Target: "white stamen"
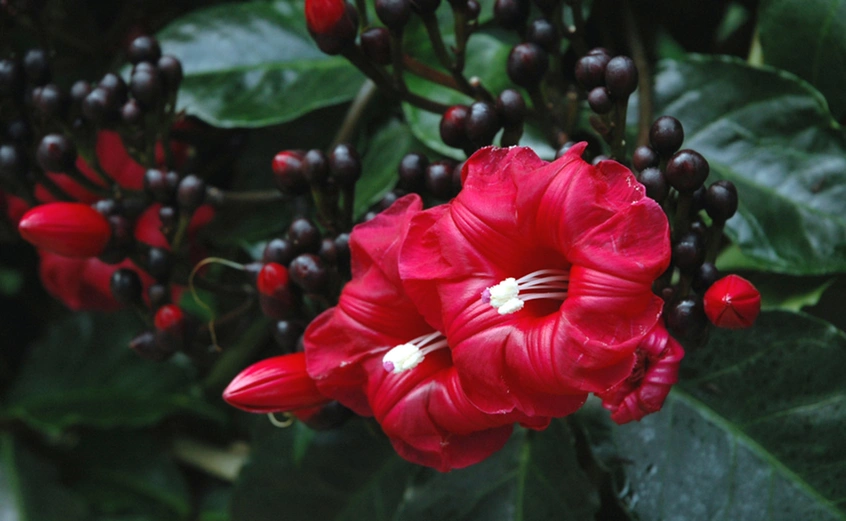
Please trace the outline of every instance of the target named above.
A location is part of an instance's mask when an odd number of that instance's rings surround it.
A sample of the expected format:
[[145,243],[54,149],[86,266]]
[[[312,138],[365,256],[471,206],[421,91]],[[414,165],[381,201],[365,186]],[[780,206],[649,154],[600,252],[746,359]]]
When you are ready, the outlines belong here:
[[547,299],[562,300],[566,299],[569,282],[569,274],[567,270],[546,269],[533,272],[518,279],[510,277],[495,285],[485,289],[482,293],[483,302],[488,303],[502,315],[510,314],[521,310],[524,306],[525,301],[539,299]]
[[[440,332],[436,332],[418,337],[406,343],[398,345],[386,352],[382,360],[384,370],[396,373],[400,373],[413,368],[420,364],[427,354],[442,348],[447,347],[447,341]],[[440,340],[433,343],[432,342],[440,337]]]

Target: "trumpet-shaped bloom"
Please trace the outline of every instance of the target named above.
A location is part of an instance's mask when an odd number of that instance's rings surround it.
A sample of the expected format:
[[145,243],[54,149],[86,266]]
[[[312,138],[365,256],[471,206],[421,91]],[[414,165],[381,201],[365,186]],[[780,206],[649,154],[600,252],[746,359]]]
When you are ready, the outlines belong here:
[[409,195],[399,200],[390,208],[371,221],[357,227],[350,236],[353,278],[344,288],[337,306],[323,313],[307,329],[304,339],[308,371],[323,394],[337,400],[361,415],[373,415],[391,440],[398,453],[410,461],[444,470],[464,467],[482,460],[504,445],[510,434],[513,422],[520,421],[533,428],[544,428],[549,418],[528,418],[519,414],[486,414],[472,404],[461,387],[448,345],[442,334],[426,320],[402,287],[397,266],[398,254],[411,218],[421,212],[422,204],[417,195]]
[[426,319],[449,339],[452,357],[463,388],[471,402],[485,412],[496,414],[518,410],[530,416],[565,416],[580,407],[588,392],[603,392],[627,378],[636,362],[635,348],[660,319],[662,301],[651,292],[651,283],[669,266],[669,225],[659,205],[649,199],[628,168],[609,160],[593,166],[579,158],[586,145],[581,144],[551,164],[540,160],[529,148],[482,148],[464,164],[462,192],[449,204],[424,211],[413,218],[400,255],[399,269],[406,289]]
[[640,420],[646,415],[660,410],[673,385],[678,381],[679,366],[684,354],[683,348],[666,330],[663,325],[659,324],[641,342],[636,351],[637,361],[629,377],[599,396],[603,401],[603,406],[610,411],[612,420],[619,424]]
[[285,412],[311,408],[325,404],[330,401],[320,393],[306,370],[305,354],[301,353],[294,353],[265,359],[250,366],[243,371],[228,385],[223,394],[223,398],[232,405],[246,411],[260,413]]

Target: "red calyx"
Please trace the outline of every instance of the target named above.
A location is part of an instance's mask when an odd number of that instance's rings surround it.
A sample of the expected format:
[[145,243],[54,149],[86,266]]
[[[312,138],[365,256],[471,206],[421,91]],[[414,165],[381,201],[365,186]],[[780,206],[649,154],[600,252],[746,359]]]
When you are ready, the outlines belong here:
[[111,236],[111,228],[105,217],[89,206],[80,203],[56,202],[38,206],[30,210],[21,218],[18,229],[23,238],[37,247],[66,257],[85,258],[98,256],[103,252]]
[[323,405],[331,401],[319,392],[315,384],[306,371],[305,353],[300,352],[266,359],[250,366],[236,376],[223,393],[224,400],[231,405],[249,412],[261,413],[284,412]]
[[167,304],[158,309],[154,318],[154,325],[157,330],[169,332],[176,332],[181,329],[184,322],[184,313],[177,305],[171,304]]
[[289,286],[289,277],[287,268],[280,264],[271,262],[264,265],[257,276],[257,288],[260,295],[260,303],[263,313],[268,317],[280,320],[288,317],[292,308],[292,298]]
[[321,35],[329,34],[344,16],[346,8],[344,0],[306,0],[305,5],[305,13],[307,25],[309,30],[316,34]]
[[728,275],[714,283],[706,292],[703,299],[706,315],[715,326],[728,329],[739,329],[751,327],[760,312],[761,306],[761,300],[760,293],[751,282],[737,275]]

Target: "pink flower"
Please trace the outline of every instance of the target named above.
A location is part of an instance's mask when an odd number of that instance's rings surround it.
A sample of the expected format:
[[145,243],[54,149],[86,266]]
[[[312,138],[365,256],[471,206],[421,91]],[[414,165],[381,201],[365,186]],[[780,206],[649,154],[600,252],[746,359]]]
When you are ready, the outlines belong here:
[[660,410],[673,384],[677,383],[679,366],[684,354],[683,348],[666,330],[663,325],[659,324],[641,342],[636,350],[637,361],[629,377],[599,396],[603,401],[603,406],[610,411],[612,420],[619,424],[642,419],[646,415]]
[[636,361],[635,349],[660,318],[663,301],[651,292],[651,284],[667,267],[670,259],[669,224],[660,207],[644,195],[644,189],[628,169],[611,160],[594,167],[579,158],[586,145],[581,143],[553,163],[544,163],[529,148],[483,148],[465,162],[462,191],[452,202],[414,216],[400,255],[399,268],[405,287],[425,318],[449,339],[452,355],[463,389],[472,403],[489,414],[518,410],[530,416],[564,416],[581,407],[588,392],[603,392],[628,377]]
[[338,306],[323,313],[306,330],[304,341],[309,373],[322,393],[337,400],[361,415],[374,415],[398,452],[408,460],[444,471],[467,466],[482,460],[503,446],[510,434],[513,422],[522,421],[533,428],[544,428],[549,418],[528,418],[519,414],[485,414],[470,402],[461,387],[446,341],[438,330],[423,317],[414,303],[406,294],[399,277],[397,257],[411,218],[421,211],[422,203],[417,195],[409,195],[399,200],[390,208],[371,221],[355,228],[350,238],[353,278],[344,288]]

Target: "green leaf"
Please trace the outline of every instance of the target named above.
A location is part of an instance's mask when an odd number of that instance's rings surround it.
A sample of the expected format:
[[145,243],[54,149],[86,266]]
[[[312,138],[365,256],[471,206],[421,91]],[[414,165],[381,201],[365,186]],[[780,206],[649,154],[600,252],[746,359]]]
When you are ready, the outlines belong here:
[[[682,377],[661,412],[646,417],[642,421],[609,429],[594,422],[588,432],[606,463],[625,473],[626,482],[619,481],[620,488],[627,487],[623,500],[642,519],[666,519],[821,520],[846,520],[846,498],[843,487],[846,465],[846,438],[841,434],[846,417],[846,389],[843,385],[842,368],[846,366],[846,335],[826,322],[803,315],[783,312],[765,312],[750,331],[717,331],[707,347],[686,354]],[[608,448],[616,447],[617,459]]]
[[61,483],[56,468],[50,463],[33,454],[9,433],[0,433],[0,519],[14,521],[80,521],[89,518],[85,504]]
[[389,191],[393,188],[397,179],[397,168],[404,155],[411,150],[413,139],[409,127],[395,120],[384,127],[372,138],[363,156],[361,179],[356,183],[354,216],[356,220],[366,213],[371,206],[379,201]]
[[839,120],[846,114],[846,95],[843,88],[846,83],[846,0],[807,0],[800,2],[789,0],[763,0],[759,6],[758,19],[758,29],[765,62],[793,73],[810,82],[824,94],[835,117]]
[[179,91],[178,109],[219,127],[261,127],[292,120],[318,108],[341,103],[354,97],[363,80],[362,75],[343,58],[324,55],[316,48],[306,30],[302,2],[281,1],[271,2],[252,2],[217,6],[189,13],[164,28],[157,36],[164,51],[180,59],[184,69],[184,79]]
[[592,520],[598,504],[598,498],[577,463],[570,431],[564,422],[555,421],[547,431],[539,433],[518,429],[503,449],[479,464],[444,474],[406,462],[396,455],[387,440],[373,431],[374,424],[356,419],[340,430],[316,433],[306,442],[297,427],[266,434],[267,428],[262,429],[249,462],[244,468],[236,485],[232,503],[233,521],[276,520],[282,511],[292,519],[348,520],[419,520],[448,519],[452,521],[529,520],[566,519],[571,520]]
[[72,425],[85,425],[103,428],[118,426],[149,426],[172,413],[186,412],[210,418],[219,418],[219,413],[202,399],[194,387],[192,371],[174,360],[164,363],[153,363],[141,359],[127,347],[131,337],[140,327],[127,313],[110,315],[77,313],[66,320],[56,323],[33,349],[8,394],[0,413],[0,418],[22,420],[33,428],[55,434]]
[[685,147],[700,151],[711,164],[712,180],[728,179],[737,185],[740,202],[738,214],[727,222],[727,232],[745,255],[755,261],[758,269],[799,275],[822,274],[846,270],[846,216],[843,203],[846,192],[846,141],[829,114],[821,97],[807,84],[786,73],[770,69],[755,69],[736,59],[698,56],[685,61],[664,61],[656,78],[656,115],[669,114],[678,118],[685,127]]
[[191,499],[186,482],[176,464],[161,447],[156,444],[148,433],[133,431],[110,430],[85,432],[80,443],[69,455],[75,466],[74,471],[79,474],[71,486],[88,501],[92,509],[105,516],[114,516],[121,519],[129,517],[162,521],[189,519],[192,510]]

